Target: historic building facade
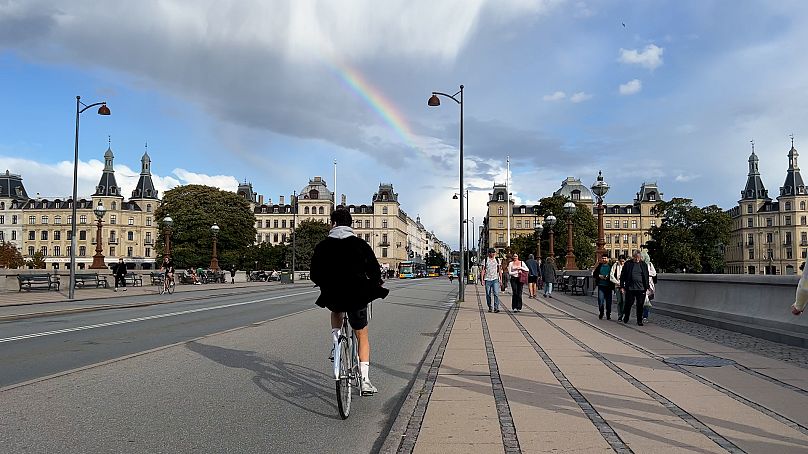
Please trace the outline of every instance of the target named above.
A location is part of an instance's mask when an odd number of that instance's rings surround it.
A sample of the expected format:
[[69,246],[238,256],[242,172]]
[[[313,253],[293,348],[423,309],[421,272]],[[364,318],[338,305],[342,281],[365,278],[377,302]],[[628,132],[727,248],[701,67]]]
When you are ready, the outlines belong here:
[[12,174],[7,169],[4,174],[0,174],[0,242],[7,242],[21,250],[23,234],[23,214],[22,207],[29,199],[22,182],[22,178],[20,175]]
[[759,158],[753,150],[748,160],[748,178],[737,207],[730,209],[729,213],[732,219],[732,230],[730,244],[725,246],[725,272],[735,274],[796,274],[799,264],[808,257],[808,193],[801,176],[798,161],[799,155],[793,144],[788,153],[788,167],[784,183],[780,190],[776,200],[771,199],[763,183],[759,170]]

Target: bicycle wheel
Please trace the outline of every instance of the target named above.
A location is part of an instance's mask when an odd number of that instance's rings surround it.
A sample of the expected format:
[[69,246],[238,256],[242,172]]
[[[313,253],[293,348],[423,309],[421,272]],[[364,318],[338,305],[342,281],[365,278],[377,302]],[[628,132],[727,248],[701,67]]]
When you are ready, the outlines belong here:
[[164,294],[165,290],[165,283],[162,281],[161,280],[158,284],[158,291],[160,295]]
[[352,370],[352,353],[347,338],[341,337],[338,345],[339,351],[339,378],[335,380],[335,385],[337,397],[338,409],[342,419],[347,419],[350,412],[352,392],[352,385],[351,380]]
[[175,287],[175,283],[173,279],[169,282],[168,288],[168,290],[167,288],[169,294],[173,294]]

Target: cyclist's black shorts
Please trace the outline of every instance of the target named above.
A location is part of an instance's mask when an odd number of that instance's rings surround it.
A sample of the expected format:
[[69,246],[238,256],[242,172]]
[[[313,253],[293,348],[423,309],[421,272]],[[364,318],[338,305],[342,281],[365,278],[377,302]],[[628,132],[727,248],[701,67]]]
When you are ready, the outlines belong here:
[[[347,312],[348,320],[351,327],[355,330],[360,330],[368,326],[368,308],[369,307],[365,306],[360,309],[353,311]],[[338,310],[333,312],[339,312]]]

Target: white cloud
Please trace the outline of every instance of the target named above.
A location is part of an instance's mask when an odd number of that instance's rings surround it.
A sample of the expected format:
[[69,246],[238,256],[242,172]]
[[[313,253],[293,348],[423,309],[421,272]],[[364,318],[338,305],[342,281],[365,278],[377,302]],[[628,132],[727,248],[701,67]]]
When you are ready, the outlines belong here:
[[641,51],[634,49],[625,49],[621,48],[619,51],[620,55],[618,61],[622,63],[639,65],[645,68],[653,70],[663,64],[662,56],[664,51],[664,49],[653,44],[649,44]]
[[586,101],[592,98],[594,96],[593,95],[585,93],[586,92],[578,92],[574,94],[570,97],[570,101],[574,103],[578,103]]
[[675,181],[678,182],[688,182],[700,177],[700,175],[694,174],[685,174],[681,173],[675,177]]
[[587,18],[591,17],[595,15],[595,11],[591,8],[583,1],[580,1],[575,4],[575,10],[574,17],[579,18]]
[[642,82],[638,79],[634,79],[619,86],[619,93],[622,95],[632,95],[637,93],[641,91],[642,87]]
[[557,91],[549,95],[544,95],[543,98],[544,101],[558,101],[563,99],[567,96],[566,95],[563,91]]

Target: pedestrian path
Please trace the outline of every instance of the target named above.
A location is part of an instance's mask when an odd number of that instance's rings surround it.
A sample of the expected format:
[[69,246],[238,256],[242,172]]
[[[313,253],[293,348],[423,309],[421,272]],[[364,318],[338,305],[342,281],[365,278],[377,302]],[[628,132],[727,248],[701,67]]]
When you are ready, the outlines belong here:
[[[598,318],[595,303],[590,305],[563,294],[551,299],[525,299],[522,312],[487,313],[483,287],[467,285],[465,297],[451,316],[451,333],[438,357],[439,365],[424,387],[424,408],[414,410],[397,452],[434,453],[605,452],[808,453],[808,369],[698,338],[651,324],[641,327]],[[505,305],[510,307],[510,295],[502,295]]]

